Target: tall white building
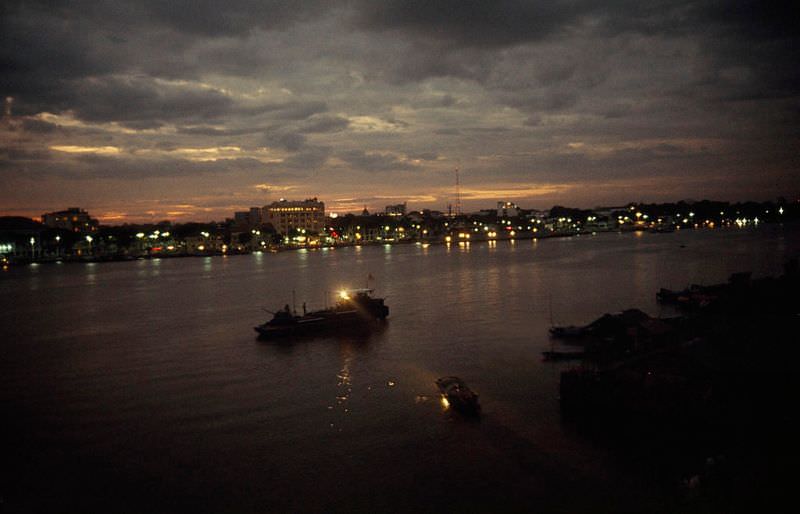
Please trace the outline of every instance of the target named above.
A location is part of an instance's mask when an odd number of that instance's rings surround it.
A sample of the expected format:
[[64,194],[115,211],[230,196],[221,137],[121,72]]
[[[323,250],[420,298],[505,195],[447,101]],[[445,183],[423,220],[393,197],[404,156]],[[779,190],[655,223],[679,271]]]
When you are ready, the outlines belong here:
[[324,203],[315,198],[299,201],[288,201],[284,199],[270,204],[264,207],[266,222],[271,223],[277,232],[283,235],[288,234],[291,229],[305,230],[313,235],[324,229],[325,215]]

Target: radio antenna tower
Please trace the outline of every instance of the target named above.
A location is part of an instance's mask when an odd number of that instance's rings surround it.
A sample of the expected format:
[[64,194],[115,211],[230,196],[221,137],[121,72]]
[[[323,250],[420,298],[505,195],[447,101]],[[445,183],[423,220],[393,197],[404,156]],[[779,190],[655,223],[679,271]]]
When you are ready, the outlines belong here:
[[461,209],[461,199],[460,184],[459,175],[460,171],[459,169],[460,163],[455,169],[455,177],[456,195],[455,216],[459,216],[462,214]]

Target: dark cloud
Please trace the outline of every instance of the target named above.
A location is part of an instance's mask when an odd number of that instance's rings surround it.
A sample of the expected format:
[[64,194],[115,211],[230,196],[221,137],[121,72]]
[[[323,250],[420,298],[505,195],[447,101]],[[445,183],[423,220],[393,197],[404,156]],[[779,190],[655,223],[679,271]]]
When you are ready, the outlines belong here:
[[350,123],[348,119],[337,116],[316,116],[311,118],[301,127],[300,131],[304,133],[318,133],[337,132],[346,129]]
[[251,127],[240,129],[230,129],[214,127],[214,126],[201,125],[199,126],[183,126],[178,128],[179,133],[192,136],[236,136],[258,132],[263,129],[260,127]]
[[449,108],[454,106],[459,102],[452,94],[437,94],[439,95],[428,96],[410,101],[411,106],[417,109],[434,108]]
[[304,135],[296,133],[286,133],[282,134],[278,134],[276,137],[269,137],[264,140],[268,146],[276,145],[283,148],[288,151],[292,152],[296,152],[300,150],[305,146],[306,138]]
[[539,126],[542,124],[542,120],[541,116],[537,115],[531,115],[524,121],[524,125],[534,127]]
[[22,129],[26,132],[38,134],[51,134],[63,129],[59,125],[36,119],[32,118],[23,118],[22,123]]
[[486,48],[502,47],[540,41],[546,38],[568,36],[580,29],[595,31],[605,36],[628,32],[669,35],[695,34],[700,30],[731,31],[749,38],[770,39],[797,36],[796,18],[800,11],[797,3],[785,0],[766,2],[751,0],[733,3],[720,0],[658,0],[646,2],[631,0],[612,0],[604,2],[585,0],[545,0],[534,2],[526,0],[498,0],[490,3],[477,0],[442,0],[435,2],[420,0],[391,0],[379,2],[364,0],[356,3],[355,23],[361,28],[368,30],[391,30],[434,40],[455,42],[459,45]]
[[332,154],[332,148],[325,146],[306,146],[296,153],[292,155],[279,165],[278,168],[287,168],[296,170],[313,171],[322,167],[327,161]]
[[421,152],[419,153],[413,153],[408,156],[411,159],[420,160],[433,161],[437,160],[438,156],[437,152]]
[[309,1],[299,2],[288,2],[280,0],[227,0],[223,7],[216,0],[174,0],[167,2],[156,0],[136,2],[147,18],[164,24],[178,31],[203,36],[241,36],[255,29],[285,29],[294,22],[312,19],[321,14],[329,3]]
[[270,119],[289,120],[303,120],[316,114],[322,113],[328,110],[326,102],[322,101],[309,101],[305,102],[295,101],[283,103],[275,103],[241,109],[242,113],[254,114],[269,114]]
[[176,158],[151,158],[111,157],[99,155],[82,155],[69,160],[66,174],[59,171],[59,175],[76,180],[112,179],[127,182],[155,178],[165,178],[196,177],[204,175],[226,175],[234,172],[260,170],[266,169],[265,163],[251,158],[219,159],[212,161],[193,161]]
[[374,69],[377,75],[389,82],[400,84],[414,83],[437,77],[452,77],[472,80],[483,82],[490,73],[496,58],[484,49],[477,50],[471,47],[452,46],[443,44],[437,41],[423,41],[410,39],[408,48],[395,58],[383,60],[374,64]]
[[435,135],[454,136],[458,136],[463,132],[457,128],[438,128],[433,131]]
[[51,156],[47,151],[40,149],[28,149],[20,147],[15,147],[0,147],[0,163],[4,160],[13,161],[43,161],[50,160]]
[[359,150],[351,150],[338,153],[335,155],[354,169],[372,172],[402,171],[415,169],[413,165],[399,158],[395,155],[379,153],[369,153]]
[[366,0],[360,3],[356,21],[359,27],[371,30],[387,30],[406,31],[433,39],[455,41],[462,45],[478,47],[494,47],[541,39],[562,29],[587,9],[583,2],[555,1],[542,1],[538,2],[499,0],[491,2],[476,0],[443,0],[434,2],[423,0],[392,0],[377,2]]
[[130,27],[130,32],[115,33],[108,37],[119,43],[127,42],[134,30],[156,26],[199,37],[241,37],[254,30],[284,29],[296,22],[311,20],[327,12],[332,3],[319,1],[287,2],[279,0],[228,0],[223,8],[214,0],[174,0],[166,3],[156,0],[141,0],[136,2],[116,1],[98,2],[91,0],[43,0],[16,1],[12,0],[4,4],[4,15],[30,16],[47,14],[60,19],[75,18],[75,12],[94,23],[104,22],[114,27]]
[[121,123],[124,127],[136,130],[154,130],[164,126],[164,124],[162,121],[153,119],[142,119],[140,120],[131,120],[125,121]]
[[89,79],[76,84],[73,91],[75,95],[71,108],[78,118],[89,121],[101,122],[116,121],[132,128],[158,128],[165,121],[195,122],[218,119],[233,110],[235,103],[231,98],[215,90],[191,89],[169,84],[160,84],[148,79],[108,77],[103,79]]

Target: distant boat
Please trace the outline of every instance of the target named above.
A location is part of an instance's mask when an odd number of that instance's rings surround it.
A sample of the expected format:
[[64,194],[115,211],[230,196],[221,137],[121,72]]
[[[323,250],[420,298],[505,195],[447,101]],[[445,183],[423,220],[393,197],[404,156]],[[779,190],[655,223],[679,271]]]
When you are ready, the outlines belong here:
[[335,333],[340,330],[357,328],[369,329],[378,320],[383,320],[389,315],[389,308],[385,304],[383,298],[372,298],[372,289],[357,289],[340,292],[336,304],[331,308],[305,313],[301,316],[292,312],[287,304],[283,309],[273,313],[273,318],[253,328],[262,339],[275,338],[289,336],[297,336],[330,332]]
[[584,326],[554,326],[549,329],[550,334],[553,338],[566,339],[601,338],[612,337],[624,332],[629,328],[635,326],[644,321],[650,319],[647,314],[638,309],[628,309],[615,314],[605,314],[596,320],[589,324]]
[[570,325],[568,326],[554,326],[549,329],[549,331],[552,337],[567,339],[572,338],[580,338],[586,336],[589,331],[589,326],[578,326]]
[[480,416],[480,406],[478,402],[478,395],[471,390],[467,386],[459,377],[451,376],[447,376],[436,379],[436,384],[439,389],[446,404],[465,415]]

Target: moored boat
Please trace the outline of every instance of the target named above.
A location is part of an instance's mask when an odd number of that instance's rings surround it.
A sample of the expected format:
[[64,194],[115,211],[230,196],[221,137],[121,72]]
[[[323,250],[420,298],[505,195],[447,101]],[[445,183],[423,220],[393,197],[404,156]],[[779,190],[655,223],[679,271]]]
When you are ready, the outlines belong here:
[[582,359],[586,357],[586,352],[580,351],[560,351],[553,350],[549,351],[542,351],[543,360],[548,361],[556,361],[571,360]]
[[336,303],[332,308],[308,312],[302,315],[298,315],[291,311],[287,304],[283,309],[273,313],[273,318],[253,328],[261,338],[271,338],[324,333],[347,329],[370,329],[376,321],[383,320],[389,315],[389,309],[385,304],[383,298],[373,298],[371,289],[357,289],[340,292]]

